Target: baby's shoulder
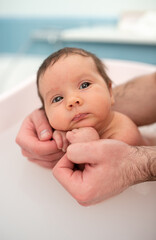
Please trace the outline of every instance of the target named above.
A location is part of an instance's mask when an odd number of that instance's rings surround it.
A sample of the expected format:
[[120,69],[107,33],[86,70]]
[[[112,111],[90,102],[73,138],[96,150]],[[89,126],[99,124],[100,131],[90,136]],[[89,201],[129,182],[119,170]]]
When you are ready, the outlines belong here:
[[143,143],[143,139],[140,133],[138,128],[132,120],[127,116],[123,114],[118,112],[114,112],[113,127],[113,129],[112,134],[110,138],[113,139],[120,140],[131,145],[142,145]]
[[114,123],[117,127],[117,128],[121,126],[123,129],[123,127],[127,127],[127,124],[130,126],[128,127],[133,126],[135,125],[136,126],[134,122],[127,116],[123,114],[118,112],[114,112]]

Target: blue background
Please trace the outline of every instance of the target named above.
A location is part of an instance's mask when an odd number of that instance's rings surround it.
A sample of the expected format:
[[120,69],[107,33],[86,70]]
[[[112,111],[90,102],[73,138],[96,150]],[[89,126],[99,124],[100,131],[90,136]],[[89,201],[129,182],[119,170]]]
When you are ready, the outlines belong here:
[[101,18],[97,19],[77,18],[5,18],[0,17],[0,54],[15,54],[25,54],[42,55],[46,56],[59,49],[66,46],[80,47],[92,52],[96,54],[98,57],[103,58],[129,60],[148,63],[156,64],[156,45],[136,44],[110,43],[103,43],[71,42],[58,42],[54,44],[43,41],[37,41],[32,38],[33,35],[36,30],[48,30],[50,29],[55,30],[59,30],[83,26],[92,26],[98,24],[111,25],[116,25],[118,20],[119,19],[113,18]]

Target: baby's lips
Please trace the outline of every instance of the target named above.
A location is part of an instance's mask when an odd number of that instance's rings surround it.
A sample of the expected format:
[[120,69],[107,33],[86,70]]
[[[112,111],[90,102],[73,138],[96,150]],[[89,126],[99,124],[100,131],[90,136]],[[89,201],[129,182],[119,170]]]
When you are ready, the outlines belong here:
[[71,120],[74,121],[78,121],[83,119],[88,113],[80,113],[76,115],[75,115],[73,119]]

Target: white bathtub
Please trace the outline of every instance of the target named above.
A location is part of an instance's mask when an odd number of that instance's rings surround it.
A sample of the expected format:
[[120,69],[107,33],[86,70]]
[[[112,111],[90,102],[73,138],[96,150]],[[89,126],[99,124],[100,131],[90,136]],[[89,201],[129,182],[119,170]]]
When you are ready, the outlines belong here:
[[33,55],[29,56],[30,55],[14,54],[0,54],[0,95],[9,90],[10,90],[22,82],[26,81],[28,77],[36,73],[37,70],[44,58],[44,56],[37,56]]
[[[19,147],[15,143],[15,138],[22,121],[27,114],[40,105],[36,92],[35,77],[33,76],[17,87],[1,95],[0,100],[0,197],[0,239],[15,240],[28,240],[32,239],[36,240],[64,240],[68,239],[75,240],[105,240],[156,240],[155,218],[156,210],[156,182],[143,183],[132,187],[119,195],[100,204],[86,208],[79,205],[63,188],[53,177],[51,171],[40,167],[28,161],[21,155]],[[156,70],[154,66],[143,64],[118,61],[110,60],[106,60],[110,74],[114,82],[119,83],[138,75],[149,73]]]

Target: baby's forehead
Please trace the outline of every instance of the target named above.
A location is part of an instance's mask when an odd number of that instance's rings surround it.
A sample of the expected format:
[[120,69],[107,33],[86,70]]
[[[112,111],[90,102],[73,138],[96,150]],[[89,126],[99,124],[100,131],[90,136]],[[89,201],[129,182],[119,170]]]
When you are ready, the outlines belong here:
[[[81,67],[85,65],[87,67],[92,69],[93,70],[97,70],[95,61],[91,56],[78,54],[79,53],[71,53],[73,54],[63,55],[58,59],[56,60],[52,60],[50,65],[49,66],[46,70],[49,68],[56,68],[56,69],[60,67],[60,65],[64,65],[64,64],[68,67],[81,66]],[[59,70],[61,70],[60,68]]]
[[51,77],[52,75],[56,77],[57,75],[58,77],[63,74],[67,74],[67,73],[71,75],[80,74],[87,74],[98,72],[94,59],[90,56],[86,55],[84,56],[80,54],[70,54],[66,55],[62,55],[59,59],[52,59],[51,63],[47,67],[41,74],[40,76],[40,80],[41,80]]
[[58,78],[59,80],[60,76],[61,76],[65,77],[70,75],[71,76],[81,75],[81,76],[85,74],[85,75],[93,73],[98,72],[95,64],[93,60],[90,56],[84,56],[77,54],[71,54],[67,56],[65,55],[64,55],[56,61],[53,63],[52,61],[51,63],[42,74],[40,77],[40,79],[41,81],[50,77],[52,82],[52,75],[54,79]]

